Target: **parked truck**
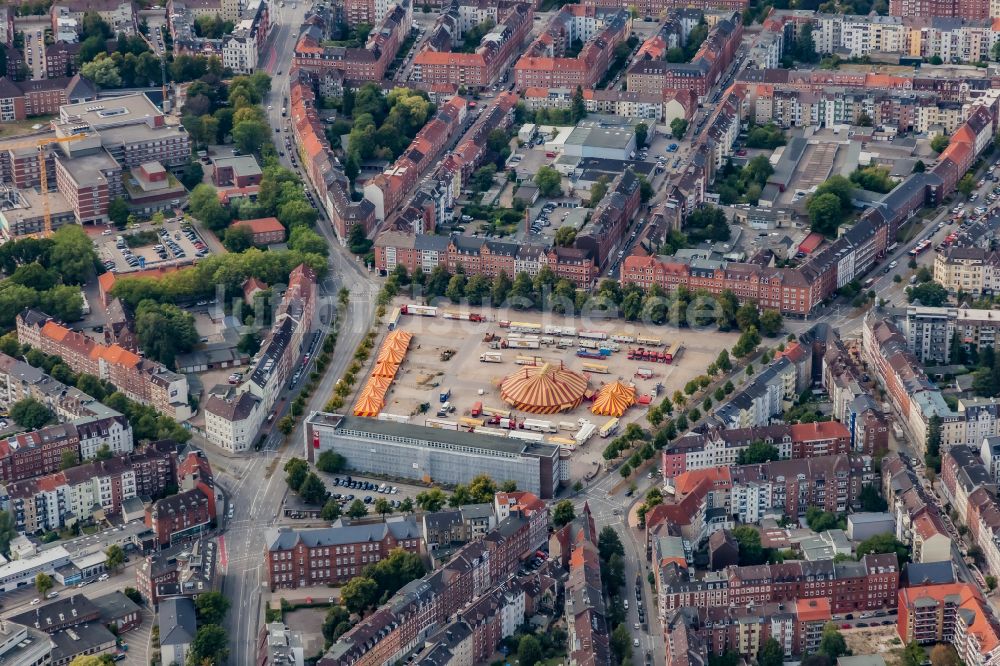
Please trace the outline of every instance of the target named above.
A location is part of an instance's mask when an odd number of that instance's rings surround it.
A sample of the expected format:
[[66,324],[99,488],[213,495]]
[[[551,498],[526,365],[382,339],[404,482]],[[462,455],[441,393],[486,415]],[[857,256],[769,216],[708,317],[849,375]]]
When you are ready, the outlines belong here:
[[507,342],[509,348],[518,349],[540,349],[540,342],[536,339],[516,339],[510,340],[510,338]]
[[479,417],[483,412],[483,406],[481,401],[477,401],[473,403],[471,410],[471,416],[475,417]]
[[425,306],[413,304],[404,304],[401,308],[402,313],[414,316],[437,317],[437,307]]
[[557,427],[550,421],[531,419],[525,419],[522,424],[524,429],[537,432],[552,433],[557,432]]
[[593,436],[596,431],[596,426],[588,421],[589,422],[584,423],[574,436],[574,438],[578,446],[582,446],[584,444]]
[[477,313],[472,313],[449,311],[444,311],[442,315],[444,319],[449,319],[474,322],[480,322],[484,321],[483,316]]
[[489,363],[502,363],[502,354],[498,352],[487,352],[480,355],[480,362]]
[[516,365],[542,365],[544,360],[540,357],[536,356],[518,355],[515,360]]
[[446,403],[450,399],[451,393],[450,387],[445,389],[442,389],[439,395],[439,402]]

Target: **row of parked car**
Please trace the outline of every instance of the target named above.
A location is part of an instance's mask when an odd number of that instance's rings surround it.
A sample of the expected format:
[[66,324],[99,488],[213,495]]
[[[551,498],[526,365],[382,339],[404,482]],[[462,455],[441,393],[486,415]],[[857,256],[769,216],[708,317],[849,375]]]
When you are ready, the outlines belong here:
[[380,486],[372,482],[353,480],[349,476],[344,479],[335,477],[333,482],[335,486],[340,486],[348,488],[369,491],[373,491],[384,494],[396,494],[399,492],[397,487],[382,483]]

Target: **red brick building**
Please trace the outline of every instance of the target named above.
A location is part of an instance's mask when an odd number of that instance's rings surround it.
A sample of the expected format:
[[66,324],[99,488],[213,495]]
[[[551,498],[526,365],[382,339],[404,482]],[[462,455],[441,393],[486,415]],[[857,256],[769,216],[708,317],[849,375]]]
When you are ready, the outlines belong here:
[[277,218],[272,217],[247,220],[234,222],[230,227],[247,229],[251,233],[253,245],[264,246],[275,243],[282,243],[285,239],[285,228]]
[[47,78],[72,77],[78,72],[77,60],[81,45],[77,43],[60,42],[45,47],[44,52]]
[[161,499],[146,509],[146,524],[154,531],[158,545],[162,548],[196,537],[211,526],[216,519],[216,500],[212,470],[203,452],[191,448],[177,464],[178,484],[182,491],[178,494]]
[[411,519],[406,520],[365,524],[337,526],[327,528],[296,530],[284,527],[267,531],[265,559],[268,580],[271,590],[330,584],[340,585],[359,575],[366,566],[387,558],[396,547],[418,554],[423,553],[424,545],[419,526]]
[[533,21],[532,5],[525,3],[520,3],[513,6],[494,29],[484,36],[480,45],[474,53],[456,53],[449,50],[438,51],[433,49],[430,39],[413,60],[413,80],[428,84],[456,84],[471,88],[484,88],[495,84],[519,52],[532,27]]
[[[531,87],[556,88],[567,88],[573,90],[578,86],[587,89],[595,87],[607,71],[612,60],[615,47],[629,37],[631,30],[631,18],[628,11],[620,8],[606,9],[576,4],[563,6],[538,38],[531,44],[515,66],[515,80],[519,91]],[[573,41],[573,34],[596,33],[585,44],[576,57],[565,57]],[[599,30],[587,29],[595,23],[599,24]]]
[[899,565],[895,553],[864,555],[859,562],[846,562],[836,563],[832,560],[786,562],[781,564],[737,567],[729,569],[728,602],[736,607],[749,604],[782,603],[794,602],[799,599],[829,598],[833,614],[895,607],[899,585]]
[[934,18],[939,17],[958,18],[972,20],[990,19],[990,0],[889,0],[889,15],[910,18]]
[[79,459],[79,437],[74,426],[62,424],[44,428],[31,432],[23,433],[0,440],[0,478],[5,483],[11,483],[61,470],[63,452],[70,452]]
[[214,160],[213,182],[217,187],[230,186],[242,188],[260,184],[262,176],[262,170],[252,155],[222,158]]

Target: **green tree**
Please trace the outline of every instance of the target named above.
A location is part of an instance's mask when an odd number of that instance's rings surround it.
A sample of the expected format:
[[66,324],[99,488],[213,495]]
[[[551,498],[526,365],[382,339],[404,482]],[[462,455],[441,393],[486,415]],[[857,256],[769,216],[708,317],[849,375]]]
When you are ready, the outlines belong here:
[[376,513],[377,513],[384,519],[385,515],[393,513],[394,509],[390,502],[387,499],[379,497],[374,502],[373,507]]
[[905,646],[903,654],[903,661],[906,666],[921,666],[927,658],[924,648],[915,641],[911,641]]
[[10,417],[21,426],[30,430],[36,430],[54,421],[55,418],[53,414],[44,404],[33,398],[25,398],[16,402],[10,407],[9,412]]
[[286,482],[289,488],[297,492],[305,480],[309,470],[308,463],[304,460],[293,457],[286,462],[283,469],[287,473]]
[[937,153],[941,153],[948,147],[950,140],[948,136],[942,134],[938,134],[931,139],[930,144],[931,149]]
[[959,666],[965,663],[959,657],[956,650],[951,644],[939,643],[932,648],[930,654],[930,659],[932,666]]
[[740,451],[737,458],[737,464],[741,465],[756,464],[771,461],[775,461],[779,459],[779,452],[776,447],[761,440],[753,441],[746,449]]
[[122,548],[118,544],[113,544],[105,550],[105,558],[106,556],[105,567],[110,571],[116,573],[121,569],[125,562],[125,554]]
[[227,633],[223,628],[214,624],[206,624],[199,627],[190,648],[188,656],[188,664],[201,665],[205,663],[218,664],[224,663],[229,653]]
[[0,511],[0,551],[4,556],[8,556],[10,551],[10,542],[17,534],[13,517],[8,511]]
[[361,614],[369,608],[374,606],[378,599],[378,584],[370,578],[363,576],[359,576],[352,579],[341,588],[341,601],[347,609],[353,613]]
[[873,484],[865,484],[859,494],[859,500],[863,511],[868,512],[884,512],[887,508],[887,502],[881,495],[877,486]]
[[848,653],[846,642],[836,625],[832,623],[827,623],[822,632],[820,642],[818,646],[817,652],[825,656],[834,663],[838,658]]
[[343,606],[338,604],[330,607],[325,617],[322,627],[322,632],[325,639],[329,641],[334,641],[349,629],[350,612]]
[[598,544],[599,556],[602,561],[608,561],[613,555],[617,554],[620,556],[624,556],[624,549],[619,536],[612,526],[607,525],[599,532]]
[[907,298],[910,303],[919,301],[921,305],[932,307],[938,307],[942,306],[947,302],[948,296],[946,289],[937,282],[927,282],[908,288],[907,294]]
[[517,655],[519,664],[530,665],[536,664],[541,661],[544,656],[539,641],[533,636],[529,634],[521,637],[518,644]]
[[137,341],[147,356],[157,360],[168,367],[173,367],[176,355],[190,351],[198,340],[198,334],[194,324],[194,318],[192,314],[172,304],[155,302],[151,299],[140,302],[135,314],[135,328]]
[[813,195],[806,205],[812,231],[828,236],[834,235],[843,218],[840,201],[833,193]]
[[575,513],[573,505],[569,500],[562,500],[555,505],[552,514],[552,521],[556,528],[561,527],[572,521],[575,517]]
[[757,666],[782,666],[784,659],[784,652],[779,642],[772,637],[769,637],[761,648],[758,654]]
[[311,253],[325,256],[329,253],[329,248],[324,238],[314,231],[306,226],[300,225],[291,228],[288,244],[289,248],[304,253]]
[[341,516],[341,508],[337,500],[331,498],[327,500],[322,509],[321,514],[321,519],[327,521],[331,521],[335,520]]
[[54,581],[52,577],[43,572],[39,572],[35,578],[35,586],[36,590],[43,599],[54,586]]
[[332,450],[325,450],[317,457],[316,465],[319,470],[328,473],[336,473],[342,471],[346,466],[346,459],[342,456]]
[[359,499],[355,499],[348,508],[347,513],[348,516],[355,519],[362,518],[368,514],[368,510],[365,504]]
[[63,470],[69,469],[79,464],[78,454],[72,450],[64,450],[61,455],[61,460],[60,469]]
[[909,561],[909,547],[898,540],[891,533],[887,533],[873,536],[861,542],[858,546],[856,552],[859,557],[866,554],[879,553],[896,553],[901,564]]
[[612,632],[610,639],[611,647],[616,659],[616,663],[623,664],[631,662],[632,647],[631,640],[628,630],[624,624],[618,624]]
[[967,173],[958,181],[957,188],[963,195],[968,196],[975,190],[976,184],[974,177],[969,173]]
[[100,53],[91,61],[83,64],[80,69],[80,74],[90,80],[100,88],[107,89],[111,89],[121,87],[123,82],[118,68],[113,58],[104,53]]
[[440,511],[448,500],[445,494],[440,488],[435,487],[422,491],[415,496],[416,505],[422,510],[429,513]]
[[200,593],[195,599],[195,607],[199,624],[212,624],[221,625],[225,618],[231,605],[230,600],[220,592],[214,591]]
[[670,129],[673,137],[678,140],[682,139],[688,128],[688,121],[680,116],[670,121]]
[[645,122],[640,122],[635,126],[634,131],[636,139],[636,145],[639,149],[646,145],[649,131],[649,127]]
[[119,228],[124,228],[127,222],[129,214],[129,208],[124,198],[119,196],[112,200],[109,205],[108,212],[109,219]]
[[732,530],[732,534],[739,547],[739,561],[740,565],[755,565],[764,563],[767,559],[767,554],[761,545],[760,534],[754,527],[747,525],[738,525]]
[[192,215],[210,229],[214,231],[219,231],[225,228],[229,221],[229,215],[220,202],[214,187],[204,183],[196,186],[189,197],[189,209]]
[[181,175],[180,180],[184,187],[190,190],[203,182],[204,172],[202,166],[198,161],[192,160],[186,165],[184,170]]
[[549,166],[541,166],[534,177],[534,182],[538,186],[540,195],[547,198],[558,196],[562,194],[561,181],[561,174],[556,170]]
[[302,483],[298,490],[299,494],[303,501],[309,504],[318,505],[323,504],[326,500],[328,493],[325,486],[322,481],[315,473],[310,471]]
[[[598,179],[590,188],[589,207],[593,208],[597,206],[604,197],[608,190],[609,180],[607,176],[602,175]],[[575,228],[563,226],[557,231],[560,231],[565,228],[568,228],[574,231],[574,238],[575,236]]]
[[577,123],[581,120],[586,117],[587,113],[583,93],[582,87],[578,85],[573,97],[571,111],[571,116],[573,124]]
[[96,255],[93,243],[79,225],[66,225],[57,230],[51,237],[53,241],[49,255],[49,268],[54,269],[61,277],[64,284],[84,285],[89,278],[96,259]]
[[230,252],[240,253],[245,251],[253,246],[253,234],[247,226],[243,225],[234,225],[227,228],[224,233],[223,242],[224,247]]
[[777,336],[781,331],[783,324],[783,319],[779,311],[774,309],[766,309],[760,316],[759,327],[762,334],[771,338]]
[[554,243],[560,247],[572,247],[575,241],[577,235],[577,231],[573,226],[566,225],[557,229],[554,238]]

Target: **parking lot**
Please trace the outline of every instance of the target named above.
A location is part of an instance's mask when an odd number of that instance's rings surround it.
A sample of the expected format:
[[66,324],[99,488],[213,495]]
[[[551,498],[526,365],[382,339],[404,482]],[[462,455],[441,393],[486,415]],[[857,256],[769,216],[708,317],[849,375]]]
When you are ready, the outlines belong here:
[[111,229],[103,231],[101,237],[94,241],[99,257],[107,270],[118,273],[123,273],[148,268],[192,263],[196,259],[209,255],[210,250],[194,228],[181,222],[181,218],[172,218],[158,227],[150,224],[117,233]]

